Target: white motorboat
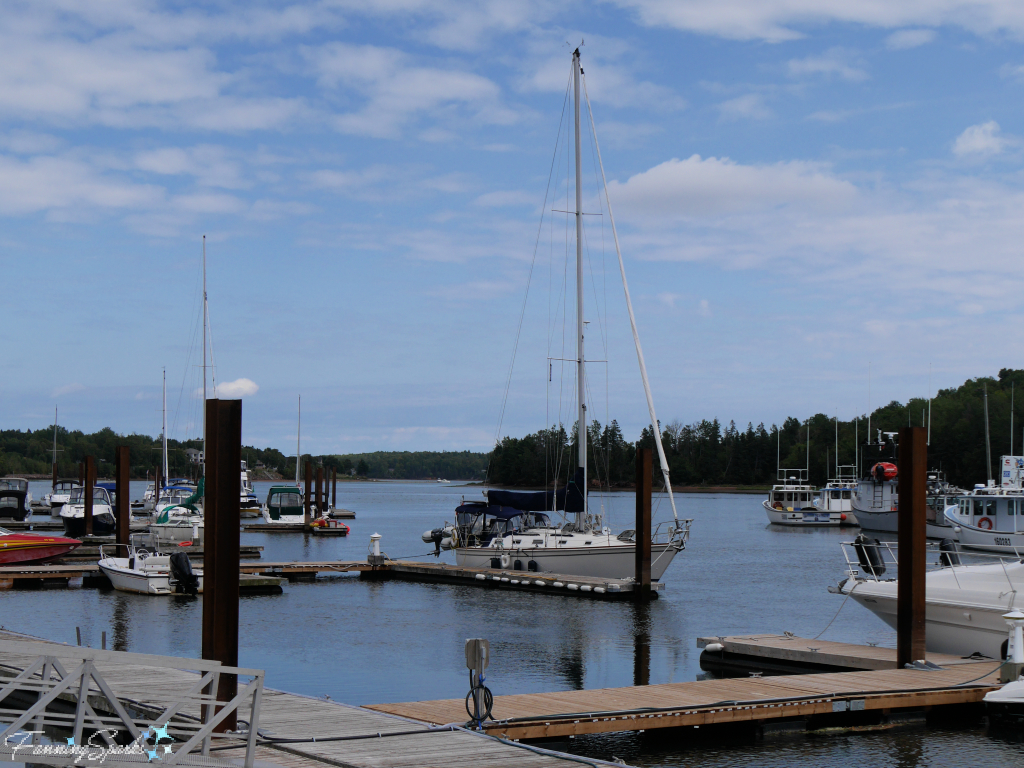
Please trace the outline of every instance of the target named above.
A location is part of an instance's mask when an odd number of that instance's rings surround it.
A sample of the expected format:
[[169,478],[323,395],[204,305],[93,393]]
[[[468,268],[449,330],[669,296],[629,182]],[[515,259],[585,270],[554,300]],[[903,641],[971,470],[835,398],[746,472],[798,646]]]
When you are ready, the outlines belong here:
[[100,546],[99,567],[116,590],[154,595],[187,594],[195,595],[203,591],[203,573],[201,568],[193,568],[184,547],[170,554],[160,553],[158,544],[149,536],[132,535],[126,557],[111,556],[104,551],[107,546]]
[[[767,498],[762,503],[771,524],[795,526],[838,526],[847,522],[847,515],[836,509],[822,509],[816,504],[821,498],[816,498],[817,490],[811,485],[802,482],[800,477],[783,475],[784,482],[773,486]],[[783,473],[792,471],[782,469]]]
[[988,718],[994,725],[1013,728],[1017,730],[1024,726],[1024,677],[1006,684],[997,690],[988,692],[983,699],[985,705]]
[[29,488],[28,480],[21,478],[8,477],[4,478],[0,478],[0,490],[6,490],[19,491],[24,493],[24,504],[25,508],[31,510],[32,502],[32,494]]
[[[1024,566],[1019,557],[1001,558],[990,555],[966,555],[957,552],[955,543],[932,550],[937,556],[935,564],[926,574],[926,646],[928,651],[964,656],[977,653],[994,659],[1005,658],[1008,632],[1003,615],[1014,607],[1020,590],[1024,595]],[[896,548],[894,543],[871,540],[861,535],[856,541],[843,544],[850,576],[832,590],[849,597],[874,613],[891,627],[896,628],[898,580],[883,578],[886,572],[895,572]]]
[[294,486],[273,486],[269,489],[266,503],[262,509],[262,515],[266,523],[285,525],[303,526],[305,522],[304,502],[302,489]]
[[49,507],[51,517],[59,517],[61,508],[69,501],[73,489],[81,486],[78,480],[72,479],[60,479],[53,485],[50,493],[46,494],[42,497],[43,504]]
[[258,497],[255,493],[252,481],[251,474],[248,470],[246,461],[242,460],[241,464],[240,507],[240,517],[247,518],[258,517],[261,513],[261,505]]
[[[72,489],[68,502],[61,507],[60,515],[66,536],[73,538],[79,538],[86,534],[85,517],[85,488],[80,486]],[[116,527],[116,523],[113,511],[114,502],[108,489],[96,485],[93,489],[93,535],[98,536],[114,535]]]
[[176,545],[186,542],[202,546],[204,542],[204,523],[201,505],[203,497],[203,479],[200,479],[199,487],[193,489],[187,486],[170,486],[164,489],[156,506],[153,521],[148,528],[159,546]]
[[991,486],[977,486],[972,492],[959,497],[954,504],[945,509],[945,516],[965,548],[1003,553],[1019,553],[1024,555],[1024,519],[1024,490]]
[[21,521],[26,520],[31,514],[31,509],[28,501],[30,497],[27,480],[16,478],[0,479],[0,518],[4,518]]
[[[456,522],[424,533],[424,540],[434,542],[437,555],[444,549],[454,549],[458,565],[508,568],[526,571],[541,571],[615,579],[632,578],[636,573],[636,533],[630,530],[614,535],[588,502],[588,397],[584,343],[586,323],[584,314],[585,282],[584,275],[581,147],[581,112],[585,99],[579,49],[573,51],[572,72],[575,123],[576,318],[574,359],[567,361],[575,366],[575,406],[577,423],[583,427],[577,431],[575,456],[553,472],[563,487],[540,492],[488,491],[485,502],[462,504],[456,509]],[[658,526],[652,546],[651,577],[659,580],[688,539],[690,522],[679,519],[668,473],[668,462],[660,439],[654,441],[673,517],[666,527]],[[661,433],[654,406],[629,292],[607,186],[604,182],[604,198],[615,245],[626,302],[652,429],[657,436]],[[597,161],[605,178],[590,105],[586,102]],[[551,519],[560,513],[561,520],[554,524]]]

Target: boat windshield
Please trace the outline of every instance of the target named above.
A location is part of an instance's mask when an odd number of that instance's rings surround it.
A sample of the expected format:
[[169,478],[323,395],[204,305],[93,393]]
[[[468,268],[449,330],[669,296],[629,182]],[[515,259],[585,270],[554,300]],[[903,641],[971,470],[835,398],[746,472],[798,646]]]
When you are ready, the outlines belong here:
[[28,491],[28,481],[20,478],[4,478],[0,480],[0,490],[7,490]]
[[[85,494],[85,489],[82,487],[77,487],[72,490],[68,504],[84,504]],[[104,504],[109,504],[109,497],[105,489],[97,487],[93,489],[93,503],[98,502]]]
[[272,494],[268,502],[268,506],[277,507],[303,507],[301,495],[297,490],[293,492],[282,492]]
[[8,507],[19,508],[21,505],[21,500],[20,496],[11,494],[13,495],[4,495],[0,496],[0,507]]

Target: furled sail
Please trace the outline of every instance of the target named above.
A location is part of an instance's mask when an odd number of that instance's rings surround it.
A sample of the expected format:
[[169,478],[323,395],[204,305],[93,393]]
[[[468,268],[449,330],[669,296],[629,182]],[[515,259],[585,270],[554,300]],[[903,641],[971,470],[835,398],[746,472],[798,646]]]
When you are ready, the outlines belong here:
[[584,472],[582,468],[577,468],[574,478],[564,487],[557,490],[533,492],[498,490],[489,490],[488,495],[488,504],[512,507],[522,511],[542,512],[556,510],[563,510],[569,513],[584,512]]

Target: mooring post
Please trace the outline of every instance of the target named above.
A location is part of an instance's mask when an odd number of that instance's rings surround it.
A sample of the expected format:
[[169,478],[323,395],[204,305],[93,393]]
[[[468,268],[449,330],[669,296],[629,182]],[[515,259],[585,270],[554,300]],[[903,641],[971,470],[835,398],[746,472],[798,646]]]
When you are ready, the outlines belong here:
[[[204,507],[204,537],[202,655],[204,659],[219,661],[226,666],[238,666],[240,501],[238,475],[241,458],[241,424],[242,400],[206,400],[206,425]],[[220,674],[216,700],[222,703],[231,701],[237,693],[237,679],[236,675]],[[236,713],[232,713],[215,728],[220,732],[237,729]]]
[[86,456],[84,464],[84,517],[85,535],[89,536],[93,535],[93,490],[96,478],[94,460],[93,456]]
[[652,597],[651,583],[651,520],[652,498],[652,449],[638,448],[636,459],[636,481],[635,570],[634,599],[638,602],[648,602]]
[[[129,544],[130,526],[130,454],[128,446],[118,446],[115,450],[115,498],[116,544],[125,546]],[[119,557],[126,551],[119,546],[117,550]]]
[[324,510],[323,500],[326,496],[326,489],[324,483],[324,470],[322,466],[318,466],[316,472],[316,488],[315,495],[317,516],[323,515]]
[[305,483],[304,506],[304,528],[308,531],[311,521],[311,511],[312,475],[312,465],[308,462],[305,467]]
[[332,471],[332,496],[331,507],[337,509],[337,470],[335,467]]
[[633,686],[639,686],[650,685],[650,603],[643,602],[634,605],[634,645],[633,668]]
[[899,429],[898,540],[897,649],[897,668],[901,669],[907,664],[926,659],[926,574],[925,567],[926,545],[926,514],[927,430],[922,427],[908,427]]

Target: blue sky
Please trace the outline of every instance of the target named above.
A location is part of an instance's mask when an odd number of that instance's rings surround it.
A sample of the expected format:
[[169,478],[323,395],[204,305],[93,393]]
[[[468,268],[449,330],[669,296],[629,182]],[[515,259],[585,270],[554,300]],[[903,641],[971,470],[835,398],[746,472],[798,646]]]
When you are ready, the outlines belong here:
[[[848,418],[868,408],[868,363],[874,404],[923,395],[933,389],[1024,364],[1016,331],[1022,313],[1024,5],[1000,0],[847,3],[824,0],[627,0],[593,3],[408,1],[266,3],[11,1],[0,9],[0,255],[4,274],[2,428],[45,428],[56,404],[67,427],[158,434],[161,369],[167,367],[173,438],[194,432],[197,295],[202,235],[206,234],[216,375],[221,396],[244,396],[244,441],[286,449],[294,442],[296,397],[303,395],[304,449],[316,453],[373,450],[488,448],[493,438],[559,127],[572,47],[579,43],[659,416],[664,423],[714,417],[766,423],[822,411]],[[592,416],[618,418],[632,439],[647,418],[606,217],[587,220],[593,295],[591,349],[610,363],[591,367]],[[564,215],[549,213],[543,225],[502,434],[534,431],[572,404],[545,391],[549,343],[561,334],[548,287],[565,264]],[[600,213],[589,140],[584,149],[587,209]],[[565,209],[565,155],[560,153],[554,181]]]

